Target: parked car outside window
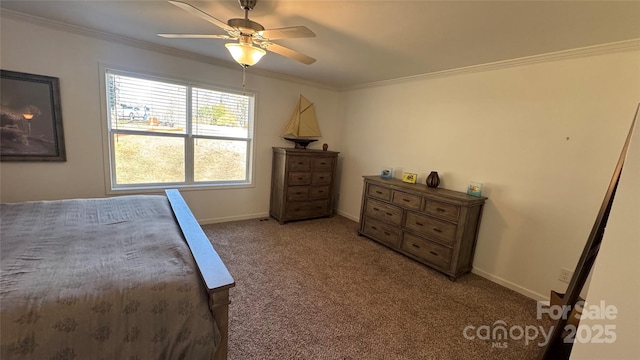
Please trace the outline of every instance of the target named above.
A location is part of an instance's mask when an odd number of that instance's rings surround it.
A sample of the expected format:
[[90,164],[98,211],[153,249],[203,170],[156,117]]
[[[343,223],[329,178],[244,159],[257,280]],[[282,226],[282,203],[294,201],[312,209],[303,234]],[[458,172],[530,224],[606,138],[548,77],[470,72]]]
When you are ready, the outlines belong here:
[[149,115],[150,109],[146,106],[134,106],[130,105],[122,104],[122,117],[131,119],[129,120],[141,119],[146,121]]

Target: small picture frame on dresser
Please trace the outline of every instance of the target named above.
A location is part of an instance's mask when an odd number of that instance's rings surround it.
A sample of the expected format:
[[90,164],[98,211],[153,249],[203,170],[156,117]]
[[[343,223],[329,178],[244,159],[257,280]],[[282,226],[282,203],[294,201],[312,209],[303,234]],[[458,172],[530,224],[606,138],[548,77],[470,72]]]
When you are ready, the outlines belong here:
[[417,180],[417,175],[418,174],[414,173],[403,172],[402,179],[403,182],[415,184]]
[[391,168],[383,168],[380,175],[382,178],[386,178],[389,179],[393,177],[393,169]]
[[479,197],[482,196],[482,183],[477,182],[473,181],[470,181],[470,182],[467,189],[467,194],[470,195]]

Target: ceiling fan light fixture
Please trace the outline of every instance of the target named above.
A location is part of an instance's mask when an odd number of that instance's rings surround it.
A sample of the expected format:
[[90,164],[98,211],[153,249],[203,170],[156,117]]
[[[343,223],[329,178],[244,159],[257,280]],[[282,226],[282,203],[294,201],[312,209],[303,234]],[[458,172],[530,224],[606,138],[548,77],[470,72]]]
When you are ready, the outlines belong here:
[[228,49],[235,61],[244,66],[252,66],[256,64],[266,53],[266,51],[248,44],[236,43],[228,43],[224,45]]

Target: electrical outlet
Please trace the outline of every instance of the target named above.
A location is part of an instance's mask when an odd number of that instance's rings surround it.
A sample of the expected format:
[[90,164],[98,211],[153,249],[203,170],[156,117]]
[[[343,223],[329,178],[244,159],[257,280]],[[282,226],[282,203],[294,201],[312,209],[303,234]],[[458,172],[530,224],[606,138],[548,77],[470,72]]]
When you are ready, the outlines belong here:
[[573,271],[570,270],[562,267],[559,275],[558,280],[567,283],[569,283],[571,279],[573,276]]

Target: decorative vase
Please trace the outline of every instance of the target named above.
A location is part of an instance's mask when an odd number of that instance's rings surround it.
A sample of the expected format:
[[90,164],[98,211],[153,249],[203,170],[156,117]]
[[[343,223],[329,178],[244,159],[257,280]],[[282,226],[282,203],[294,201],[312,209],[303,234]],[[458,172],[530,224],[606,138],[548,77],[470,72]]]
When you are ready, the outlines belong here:
[[328,144],[326,143],[324,143],[322,147],[323,151],[327,151],[328,149]]
[[428,187],[430,187],[434,188],[438,187],[440,183],[440,179],[438,174],[436,171],[432,171],[427,177],[426,179],[426,183]]

